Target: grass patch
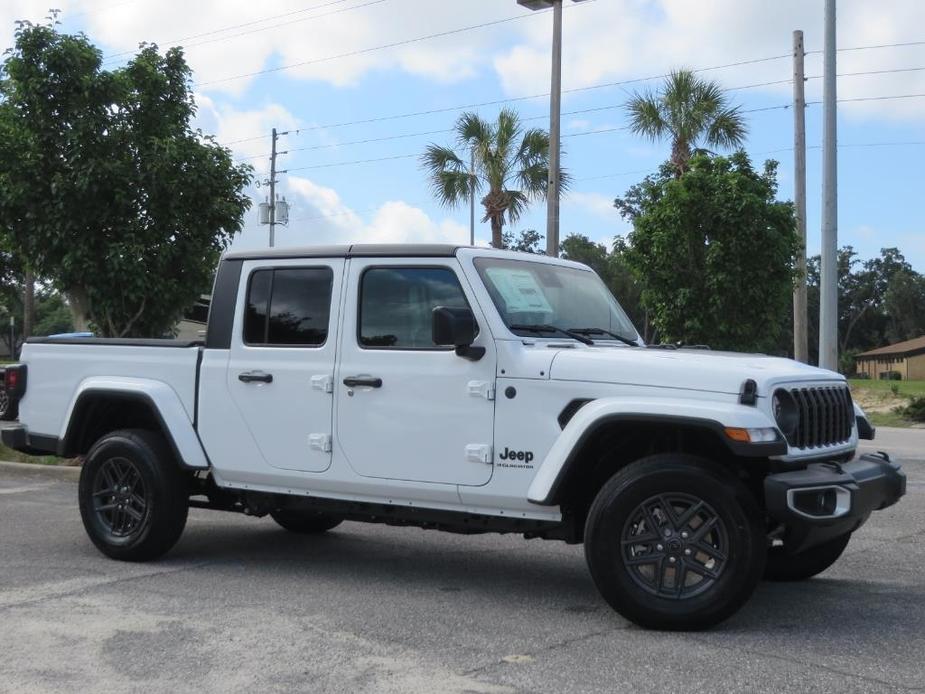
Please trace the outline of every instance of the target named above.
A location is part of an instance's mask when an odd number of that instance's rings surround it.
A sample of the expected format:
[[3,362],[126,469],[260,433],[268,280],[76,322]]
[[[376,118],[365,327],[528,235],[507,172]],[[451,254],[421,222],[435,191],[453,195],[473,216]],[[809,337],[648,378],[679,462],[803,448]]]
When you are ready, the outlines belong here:
[[892,386],[896,386],[898,390],[898,395],[908,397],[925,396],[925,381],[895,381],[864,379],[850,379],[849,382],[853,391],[867,391],[881,393],[892,393]]
[[43,455],[30,455],[11,449],[0,443],[0,460],[10,462],[26,463],[44,465],[59,465],[72,466],[76,465],[76,459],[71,459],[59,458],[55,456]]
[[916,398],[925,397],[925,381],[896,381],[857,379],[849,379],[853,399],[864,410],[871,422],[875,426],[898,427],[909,427],[917,423],[903,415],[902,410]]
[[896,427],[907,428],[912,426],[916,423],[904,417],[896,410],[887,412],[875,412],[867,413],[870,421],[876,427]]

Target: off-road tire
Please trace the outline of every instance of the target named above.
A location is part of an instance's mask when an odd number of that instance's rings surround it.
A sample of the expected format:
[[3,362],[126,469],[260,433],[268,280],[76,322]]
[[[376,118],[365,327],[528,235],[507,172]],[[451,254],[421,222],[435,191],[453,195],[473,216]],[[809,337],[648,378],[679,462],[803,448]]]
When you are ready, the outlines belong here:
[[[107,434],[94,444],[87,454],[82,467],[79,485],[79,505],[84,527],[91,540],[102,553],[114,559],[139,562],[153,560],[168,552],[180,538],[186,523],[189,504],[189,477],[179,466],[172,451],[161,434],[146,430],[126,429]],[[116,479],[120,474],[123,480],[120,485]]]
[[769,549],[767,559],[764,576],[766,580],[778,582],[789,582],[806,580],[815,576],[827,569],[838,560],[846,548],[852,533],[846,533],[827,542],[796,554],[787,553],[785,546],[774,546]]
[[[586,557],[592,577],[604,599],[621,615],[642,627],[663,630],[700,630],[716,625],[732,615],[749,599],[763,574],[767,547],[761,513],[747,489],[732,473],[707,460],[684,454],[658,454],[638,460],[617,472],[603,485],[589,509],[584,536]],[[642,571],[648,564],[651,584]],[[671,513],[659,511],[655,504],[671,509]],[[650,536],[662,539],[646,544]],[[696,513],[685,522],[687,512]]]
[[288,531],[300,534],[319,534],[332,529],[341,523],[342,519],[319,512],[280,509],[270,512],[270,515],[277,524]]

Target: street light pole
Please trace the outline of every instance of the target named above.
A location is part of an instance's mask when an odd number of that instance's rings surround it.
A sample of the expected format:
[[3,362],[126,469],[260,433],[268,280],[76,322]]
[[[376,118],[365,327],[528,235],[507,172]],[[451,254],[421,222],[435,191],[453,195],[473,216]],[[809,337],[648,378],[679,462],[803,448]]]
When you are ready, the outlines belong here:
[[837,256],[837,134],[836,55],[836,0],[825,0],[823,87],[823,170],[822,183],[823,211],[821,252],[819,355],[819,367],[837,371],[838,363],[837,349],[838,333]]
[[[549,168],[547,194],[547,256],[557,257],[559,248],[559,218],[561,185],[560,174],[561,126],[561,98],[562,24],[563,0],[517,0],[517,4],[534,11],[552,9],[553,15],[552,59],[550,105],[549,150]],[[571,0],[577,3],[586,0]]]
[[562,30],[562,18],[563,4],[562,0],[553,0],[553,25],[551,90],[550,94],[549,171],[547,197],[547,256],[558,257],[559,239],[560,162],[561,92]]

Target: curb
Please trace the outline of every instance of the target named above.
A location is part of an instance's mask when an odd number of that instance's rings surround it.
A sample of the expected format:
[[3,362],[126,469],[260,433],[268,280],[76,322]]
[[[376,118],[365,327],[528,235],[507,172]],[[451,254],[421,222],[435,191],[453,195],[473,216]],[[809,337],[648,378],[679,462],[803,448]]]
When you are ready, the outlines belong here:
[[61,466],[11,462],[0,461],[0,473],[10,474],[14,476],[33,477],[41,477],[78,482],[81,468],[73,466]]

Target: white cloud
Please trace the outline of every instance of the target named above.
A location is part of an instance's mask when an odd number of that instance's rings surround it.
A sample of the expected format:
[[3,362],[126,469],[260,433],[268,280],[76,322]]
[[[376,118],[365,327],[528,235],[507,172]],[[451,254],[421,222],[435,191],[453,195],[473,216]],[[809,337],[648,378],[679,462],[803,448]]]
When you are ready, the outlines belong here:
[[599,193],[591,192],[568,191],[562,199],[562,204],[568,206],[572,206],[580,208],[597,216],[613,221],[619,221],[619,216],[614,206],[614,196],[610,196]]
[[52,3],[47,0],[4,0],[0,5],[0,51],[12,45],[14,40],[15,22],[19,20],[24,20],[39,24],[44,24],[49,13],[49,7],[54,7],[66,11],[75,4],[69,0],[56,0]]
[[[738,0],[659,0],[614,0],[575,6],[564,15],[563,83],[568,88],[656,75],[677,67],[705,67],[779,55],[784,59],[713,71],[705,74],[730,87],[790,78],[791,31],[803,28],[808,52],[822,49],[822,3],[802,0],[776,0],[772,2],[742,2]],[[864,0],[840,0],[838,38],[841,48],[918,40],[917,27],[925,26],[925,4],[919,0],[891,0],[889,7]],[[519,27],[521,39],[494,58],[494,67],[507,93],[516,95],[548,91],[548,70],[536,68],[549,62],[549,19]],[[839,79],[839,98],[925,92],[925,71],[845,78]],[[920,66],[920,47],[840,52],[838,72],[842,73]],[[840,110],[857,117],[875,116],[896,119],[920,118],[925,112],[925,98],[841,104]],[[807,56],[807,76],[821,75],[821,56],[817,53]],[[818,100],[821,94],[821,79],[807,82],[807,99]],[[791,86],[784,84],[763,89],[781,95],[783,104],[788,102]],[[642,86],[628,84],[627,91]]]
[[[269,159],[271,132],[274,126],[280,131],[298,129],[300,121],[284,107],[278,104],[271,103],[259,108],[240,110],[231,105],[218,102],[205,94],[195,94],[198,109],[196,125],[205,132],[214,134],[218,143],[226,143],[240,157],[254,158],[249,161],[259,170],[263,169],[255,158],[264,154]],[[265,139],[255,139],[255,133],[266,133]]]
[[584,119],[574,119],[569,121],[566,127],[570,130],[577,131],[586,131],[590,129],[592,124],[590,120]]
[[[468,227],[448,218],[436,220],[419,208],[400,200],[388,201],[366,212],[372,214],[368,219],[345,203],[336,190],[316,183],[310,179],[289,175],[286,184],[291,206],[289,227],[279,227],[276,233],[277,245],[286,246],[340,243],[468,243],[469,235]],[[266,244],[266,228],[256,225],[256,213],[252,208],[248,218],[249,223],[243,234],[234,241],[235,248],[252,248]],[[487,239],[478,237],[477,242],[487,243]]]
[[164,47],[179,43],[186,45],[186,54],[201,90],[241,94],[254,78],[220,81],[227,77],[301,63],[305,64],[276,73],[282,77],[321,81],[340,86],[350,86],[371,71],[396,69],[442,82],[452,82],[471,77],[481,65],[490,63],[490,49],[508,34],[504,26],[454,34],[373,51],[366,49],[394,44],[518,13],[514,2],[501,4],[493,0],[470,0],[464,3],[427,0],[358,0],[350,5],[324,7],[325,3],[315,3],[315,9],[305,8],[301,0],[282,0],[272,3],[258,3],[251,0],[162,0],[156,3],[139,3],[113,7],[111,11],[86,17],[92,36],[110,47],[113,53],[134,50],[140,40],[152,41]]

